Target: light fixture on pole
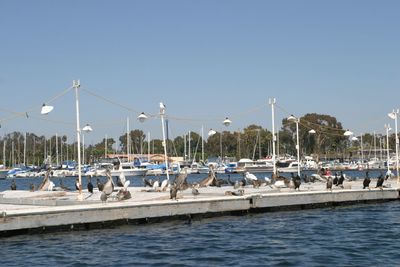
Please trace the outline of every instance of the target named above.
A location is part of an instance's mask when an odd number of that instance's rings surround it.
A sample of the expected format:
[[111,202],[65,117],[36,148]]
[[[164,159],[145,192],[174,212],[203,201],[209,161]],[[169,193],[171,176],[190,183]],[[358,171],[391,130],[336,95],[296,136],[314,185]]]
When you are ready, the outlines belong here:
[[145,122],[145,121],[148,117],[143,111],[137,118],[141,123]]
[[387,115],[390,117],[390,118],[395,120],[395,142],[396,160],[396,167],[397,183],[400,183],[399,166],[399,159],[398,150],[399,142],[398,135],[397,120],[399,112],[399,109],[395,110],[393,108],[393,111]]
[[[222,135],[223,131],[221,131],[220,136],[220,152],[221,162],[223,157],[222,152]],[[232,122],[227,116],[223,122],[223,124],[227,127],[231,125]]]
[[287,120],[291,122],[295,122],[296,124],[296,141],[297,159],[297,163],[298,169],[297,167],[298,175],[299,177],[300,175],[300,160],[299,143],[299,128],[298,126],[300,119],[296,118],[296,117],[292,115],[288,117]]
[[83,133],[82,136],[82,154],[83,162],[81,163],[85,164],[85,140],[84,136],[85,137],[84,133],[89,133],[93,131],[92,127],[88,124],[85,124],[87,125],[82,128]]
[[391,129],[389,124],[385,124],[384,126],[386,130],[386,142],[387,158],[387,174],[390,174],[390,167],[389,163],[390,159],[389,142],[389,132]]
[[41,110],[41,114],[44,115],[45,115],[51,112],[54,108],[53,106],[48,106],[50,105],[43,104]]
[[208,133],[208,137],[210,137],[216,134],[216,131],[212,129],[210,129]]
[[317,132],[313,129],[312,129],[307,132],[310,134],[315,134]]
[[167,152],[165,132],[164,118],[165,114],[165,109],[166,107],[161,101],[159,105],[160,109],[160,115],[161,119],[162,127],[163,143],[162,143],[164,150],[165,161],[166,169],[167,179],[169,182],[169,176],[168,159]]

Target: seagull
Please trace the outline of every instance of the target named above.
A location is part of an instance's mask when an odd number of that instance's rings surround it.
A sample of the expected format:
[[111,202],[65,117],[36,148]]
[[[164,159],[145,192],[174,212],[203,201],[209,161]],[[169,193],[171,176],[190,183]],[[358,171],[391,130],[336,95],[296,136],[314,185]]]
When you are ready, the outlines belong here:
[[254,174],[247,172],[245,174],[245,178],[249,181],[254,181],[258,179]]

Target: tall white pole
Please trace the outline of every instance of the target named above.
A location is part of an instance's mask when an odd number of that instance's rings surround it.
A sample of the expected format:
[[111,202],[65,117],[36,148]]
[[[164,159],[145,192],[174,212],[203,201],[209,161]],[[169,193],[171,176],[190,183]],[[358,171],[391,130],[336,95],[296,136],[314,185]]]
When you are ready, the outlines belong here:
[[58,135],[56,132],[56,162],[57,168],[59,165],[59,160],[58,145]]
[[85,135],[86,134],[82,133],[82,162],[84,166],[85,164]]
[[186,147],[187,149],[186,134],[183,135],[184,143],[184,161],[188,160],[187,159],[187,151]]
[[361,157],[362,163],[361,164],[363,169],[364,165],[364,160],[363,145],[363,135],[361,132],[361,139],[360,137],[361,141]]
[[201,130],[202,145],[202,162],[204,162],[204,128],[202,125]]
[[23,159],[24,163],[24,166],[26,166],[26,148],[27,142],[26,138],[27,140],[27,135],[25,131],[24,142],[24,161]]
[[165,107],[162,102],[161,104],[160,102],[160,114],[162,127],[163,143],[162,143],[164,150],[165,163],[166,167],[167,180],[169,181],[169,172],[168,163],[167,148],[166,144],[165,129],[164,121],[165,111]]
[[299,143],[299,126],[298,128],[299,120],[301,120],[296,118],[296,131],[297,139],[296,137],[297,141],[296,145],[297,155],[298,171],[298,176],[300,176],[300,160]]
[[3,141],[4,139],[3,144],[3,163],[5,169],[6,167],[6,140],[4,137]]
[[148,154],[148,162],[150,162],[150,143],[151,141],[150,132],[148,132],[148,152],[147,150]]
[[398,135],[397,120],[399,112],[399,110],[398,109],[396,113],[395,111],[395,135],[396,141],[395,139],[396,151],[396,169],[397,179],[397,183],[400,183],[399,166],[399,157],[398,150],[399,142]]
[[390,159],[389,142],[389,135],[390,125],[388,124],[386,125],[385,123],[386,133],[386,142],[387,158],[387,169],[389,174],[390,172],[390,167],[389,163]]
[[188,136],[188,161],[191,162],[191,131],[189,131]]
[[273,161],[273,174],[277,175],[276,174],[276,163],[275,146],[276,138],[275,133],[274,116],[274,106],[276,102],[276,100],[275,98],[271,99],[270,97],[269,102],[270,106],[271,104],[272,118],[272,143],[273,153],[272,157]]
[[107,158],[108,150],[108,137],[106,133],[105,138],[105,158]]
[[81,145],[80,136],[80,124],[79,115],[80,117],[79,110],[79,97],[78,90],[80,87],[80,82],[78,79],[77,81],[73,80],[73,88],[75,89],[76,105],[76,121],[77,141],[77,146],[78,152],[77,150],[78,162],[78,173],[79,193],[81,199],[82,197],[82,186],[81,167],[81,154],[80,149]]
[[126,134],[127,138],[127,155],[128,161],[129,163],[130,153],[130,142],[129,127],[129,117],[127,117],[127,130]]

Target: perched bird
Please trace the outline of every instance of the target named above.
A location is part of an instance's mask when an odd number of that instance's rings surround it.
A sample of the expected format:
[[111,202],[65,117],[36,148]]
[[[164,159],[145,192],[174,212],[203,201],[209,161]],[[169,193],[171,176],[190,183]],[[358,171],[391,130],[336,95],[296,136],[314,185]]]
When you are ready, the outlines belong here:
[[194,186],[192,189],[192,193],[195,197],[196,196],[200,194],[198,190],[198,188],[197,190]]
[[327,190],[331,190],[332,192],[332,188],[333,182],[331,177],[328,177],[326,185]]
[[66,186],[64,184],[62,179],[60,179],[60,188],[66,191],[67,191],[71,190]]
[[142,179],[144,183],[144,187],[148,186],[151,187],[152,187],[154,182],[153,181],[153,180],[145,178],[144,176]]
[[245,179],[250,182],[253,181],[258,180],[258,179],[254,174],[247,172],[245,174]]
[[155,180],[153,184],[153,189],[157,191],[159,188],[160,184],[159,179],[157,180]]
[[297,189],[300,191],[301,180],[299,176],[295,176],[297,177],[294,177],[293,182],[295,191]]
[[225,195],[238,196],[243,196],[244,194],[244,189],[240,189],[237,191],[225,191],[224,195],[225,193]]
[[11,190],[17,190],[17,186],[16,185],[15,180],[12,180],[11,187],[10,185]]
[[234,185],[233,186],[234,189],[236,189],[240,188],[241,185],[239,181],[236,181]]
[[94,187],[92,183],[91,184],[91,179],[89,176],[88,180],[88,184],[87,185],[88,192],[93,194],[93,191]]
[[335,176],[333,180],[333,184],[336,186],[338,186],[338,182],[339,180],[336,172],[335,171]]
[[78,192],[80,189],[80,185],[78,177],[75,182],[75,187]]
[[382,189],[384,181],[384,177],[382,176],[380,176],[377,181],[376,188],[378,188]]
[[34,192],[35,190],[35,185],[32,183],[30,183],[30,187],[29,187],[31,192]]
[[48,190],[48,188],[50,185],[50,181],[49,176],[51,171],[49,168],[46,172],[43,180],[39,187],[39,190],[42,191]]
[[102,191],[101,197],[100,195],[100,199],[104,204],[106,202],[108,197],[107,196],[104,191],[103,193]]
[[229,184],[232,186],[234,186],[236,182],[235,182],[230,179],[230,175],[228,175],[228,179],[227,179]]
[[120,189],[116,196],[118,200],[126,200],[131,198],[131,194],[129,190],[128,191],[128,187],[130,183],[129,179],[127,182],[126,180],[123,186],[124,187]]
[[101,179],[97,178],[96,183],[99,191],[103,191],[104,187],[104,184],[99,180]]
[[119,174],[119,179],[123,187],[124,183],[125,185],[126,179],[124,172],[121,172],[120,176]]
[[176,201],[178,189],[176,185],[174,184],[170,189],[170,199],[175,199]]
[[111,172],[106,172],[107,177],[108,179],[106,183],[104,185],[103,192],[108,196],[113,192],[114,188],[114,186],[111,174],[109,173]]
[[160,191],[165,191],[168,185],[168,179],[164,179],[161,184],[160,189]]
[[369,177],[369,173],[370,172],[366,171],[366,175],[363,181],[363,189],[368,188],[369,188],[369,183],[370,185],[371,179]]
[[338,183],[336,185],[341,187],[342,188],[343,188],[344,176],[342,172],[341,175],[339,179],[338,178]]

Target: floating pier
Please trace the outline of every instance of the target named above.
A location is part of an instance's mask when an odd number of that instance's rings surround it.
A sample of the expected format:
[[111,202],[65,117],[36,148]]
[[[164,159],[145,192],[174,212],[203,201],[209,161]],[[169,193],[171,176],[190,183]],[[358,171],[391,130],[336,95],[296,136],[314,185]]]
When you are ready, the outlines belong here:
[[233,215],[260,212],[325,207],[349,204],[391,201],[399,199],[399,190],[395,182],[387,183],[385,188],[362,189],[362,181],[345,182],[345,188],[335,188],[331,191],[326,190],[326,184],[321,182],[309,184],[302,184],[300,192],[289,188],[275,188],[271,186],[266,186],[255,188],[248,186],[244,188],[244,195],[240,196],[225,195],[225,191],[235,191],[232,186],[199,188],[200,194],[196,196],[192,195],[191,190],[179,191],[177,200],[169,200],[169,191],[163,192],[146,192],[150,188],[136,187],[129,187],[132,197],[130,200],[118,201],[111,198],[105,203],[100,201],[100,192],[96,191],[92,194],[83,191],[83,200],[78,200],[78,192],[48,191],[5,191],[0,193],[0,236],[58,231],[82,230],[108,227],[121,224],[134,224],[176,219],[190,220],[196,218],[224,215]]

